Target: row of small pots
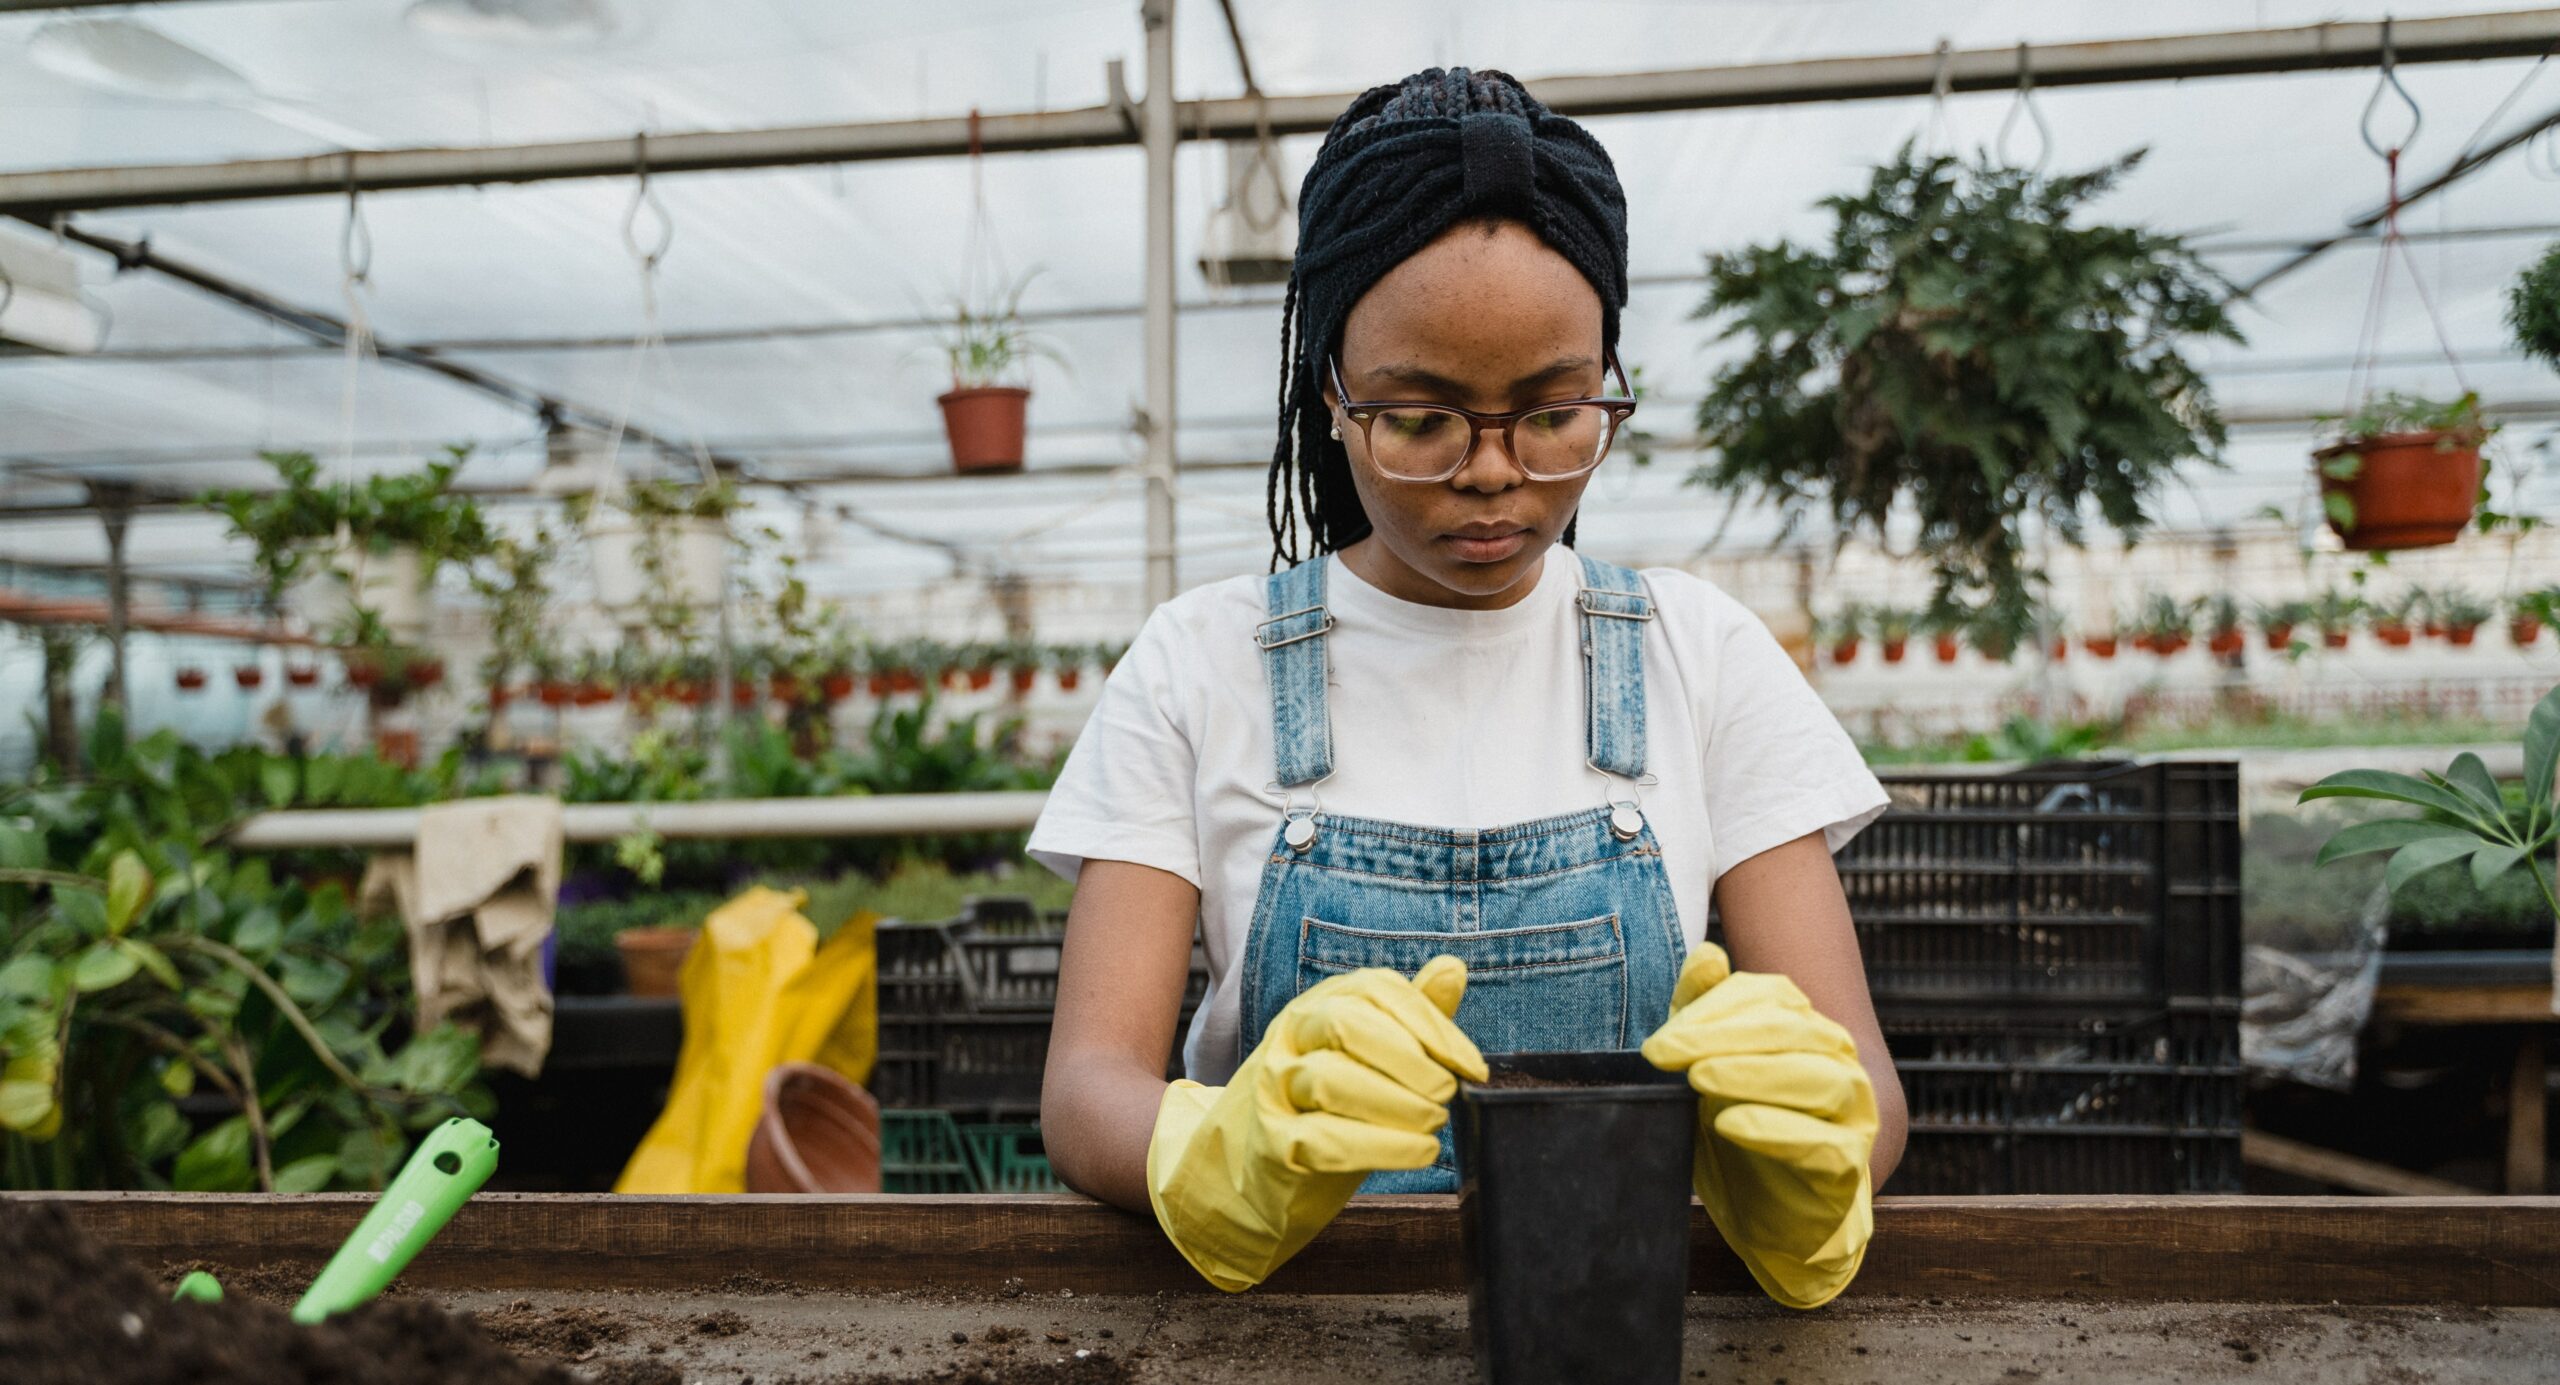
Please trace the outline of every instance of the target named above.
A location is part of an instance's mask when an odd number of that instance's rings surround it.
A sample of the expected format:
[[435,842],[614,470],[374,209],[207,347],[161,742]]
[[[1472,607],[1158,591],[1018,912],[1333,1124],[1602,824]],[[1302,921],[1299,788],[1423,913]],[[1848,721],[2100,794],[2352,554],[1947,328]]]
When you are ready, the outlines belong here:
[[[871,673],[861,678],[838,671],[811,681],[783,673],[760,682],[750,677],[732,680],[732,699],[738,707],[751,707],[764,700],[793,704],[812,702],[831,705],[852,698],[858,687],[876,699],[923,692],[927,680],[916,670],[902,669]],[[690,707],[712,700],[709,682],[689,679],[672,679],[656,683],[620,686],[594,681],[543,680],[523,689],[542,704],[553,708],[594,706],[624,698],[643,706],[667,703]],[[936,681],[948,691],[985,691],[996,685],[998,671],[992,668],[946,669]],[[1008,670],[1010,688],[1020,695],[1036,689],[1040,670],[1025,667]],[[1053,674],[1060,691],[1074,692],[1081,684],[1082,669],[1062,667]],[[518,693],[514,688],[492,688],[492,703],[505,706]]]
[[[446,674],[442,660],[427,659],[410,662],[404,671],[408,688],[426,689],[440,684]],[[345,665],[347,685],[359,689],[370,689],[380,684],[385,671],[376,664],[354,659]],[[204,691],[212,679],[202,666],[182,666],[174,672],[176,690],[186,693]],[[321,669],[312,665],[287,665],[283,671],[287,687],[310,689],[321,683]],[[265,670],[257,665],[238,665],[231,670],[236,686],[242,691],[254,691],[264,686]]]
[[[2181,652],[2196,641],[2187,634],[2161,635],[2147,632],[2127,635],[2087,635],[2078,640],[2084,652],[2100,661],[2114,658],[2123,646],[2166,658]],[[2376,621],[2370,629],[2385,647],[2400,648],[2411,646],[2420,635],[2440,639],[2457,648],[2475,644],[2478,626],[2411,625],[2403,622]],[[2203,642],[2210,653],[2225,656],[2240,653],[2247,646],[2247,631],[2234,628],[2212,632]],[[2539,640],[2544,627],[2538,619],[2518,618],[2508,621],[2508,637],[2517,648],[2531,647]],[[2294,625],[2267,625],[2260,633],[2266,649],[2281,653],[2293,645]],[[1955,663],[1964,643],[1954,634],[1934,636],[1929,643],[1937,663]],[[1828,651],[1833,664],[1855,662],[1865,641],[1855,638],[1834,643]],[[1881,658],[1888,664],[1899,664],[1907,657],[1907,640],[1879,640]],[[2351,632],[2343,629],[2319,630],[2319,643],[2330,650],[2348,647]],[[2072,641],[2066,637],[2055,637],[2048,648],[2053,659],[2067,658]],[[2004,661],[2014,652],[2009,646],[1975,647],[1987,657]]]

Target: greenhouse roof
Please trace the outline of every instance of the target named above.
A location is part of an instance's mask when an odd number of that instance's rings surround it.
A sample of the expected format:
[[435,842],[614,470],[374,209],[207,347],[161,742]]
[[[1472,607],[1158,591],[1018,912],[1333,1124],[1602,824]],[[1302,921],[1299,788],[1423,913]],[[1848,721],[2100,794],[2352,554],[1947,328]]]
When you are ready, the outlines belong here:
[[[641,354],[642,278],[626,240],[633,176],[368,193],[357,201],[371,258],[361,286],[347,283],[349,199],[325,195],[74,212],[70,225],[300,308],[345,318],[488,379],[738,460],[752,476],[801,484],[761,493],[763,517],[789,533],[814,516],[812,583],[829,592],[893,592],[966,569],[1133,583],[1143,549],[1134,411],[1141,392],[1143,154],[1132,146],[667,174],[649,180],[670,237],[655,291],[664,351]],[[487,146],[1089,107],[1111,101],[1105,63],[1143,54],[1137,1],[990,0],[944,7],[692,0],[205,0],[114,9],[0,14],[0,173],[328,155],[343,150]],[[2072,169],[2151,150],[2100,214],[2187,234],[2245,284],[2379,205],[2386,174],[2359,130],[2377,75],[2362,68],[2037,89],[2027,120],[2013,91],[1662,112],[1590,117],[1627,183],[1636,278],[1622,355],[1646,370],[1648,422],[1676,438],[1719,353],[1694,311],[1702,254],[1823,229],[1815,199],[1850,188],[1906,139],[1994,149]],[[472,445],[465,482],[496,493],[528,486],[545,464],[545,429],[532,408],[411,365],[355,357],[171,277],[68,246],[106,333],[95,352],[0,355],[0,560],[95,563],[106,545],[77,480],[131,481],[163,496],[261,479],[260,449],[305,448],[348,471],[407,466],[452,442]],[[1426,65],[1460,63],[1537,78],[2050,44],[2383,18],[2382,4],[2165,0],[2145,6],[2005,0],[1920,5],[1879,0],[1485,0],[1461,6],[1378,0],[1235,0],[1253,78],[1274,97],[1351,91]],[[1225,187],[1220,148],[1188,141],[1177,156],[1181,546],[1184,584],[1261,568],[1279,314],[1273,289],[1214,287],[1196,266],[1202,229]],[[2500,321],[2504,286],[2560,232],[2560,136],[2546,130],[2413,208],[2403,220],[2462,375],[2506,419],[2528,499],[2558,507],[2560,382],[2519,355]],[[2300,499],[2313,416],[2343,409],[2377,258],[2368,237],[2318,255],[2241,309],[2249,344],[2204,351],[2234,432],[2230,463],[2169,500],[2173,525],[2227,524]],[[1037,363],[1026,476],[952,479],[933,399],[946,382],[929,320],[959,284],[976,188],[1006,263],[1035,271],[1023,302],[1059,356]],[[2405,158],[2409,185],[2560,112],[2560,62],[2518,57],[2401,67],[2423,122]],[[1678,446],[1594,481],[1583,543],[1616,559],[1680,562],[1720,532],[1729,546],[1766,540],[1775,520],[1682,482],[1694,458]],[[243,554],[209,516],[167,508],[134,521],[141,570],[213,578],[241,572]],[[2377,384],[2443,393],[2458,382],[2405,279],[2379,325]],[[1220,5],[1179,0],[1175,23],[1177,96],[1228,98],[1245,88]],[[2398,20],[2532,7],[2400,1]],[[1292,190],[1317,140],[1290,134],[1279,145]],[[49,236],[1,224],[22,256]]]

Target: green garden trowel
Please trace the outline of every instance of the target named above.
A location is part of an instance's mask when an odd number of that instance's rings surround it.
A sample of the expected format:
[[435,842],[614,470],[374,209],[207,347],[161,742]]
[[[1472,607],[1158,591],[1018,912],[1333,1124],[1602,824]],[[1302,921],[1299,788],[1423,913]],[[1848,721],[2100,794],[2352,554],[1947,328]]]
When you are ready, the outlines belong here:
[[[490,1129],[479,1121],[456,1117],[435,1128],[422,1141],[398,1175],[289,1313],[295,1323],[312,1324],[365,1302],[380,1293],[485,1182],[495,1169],[499,1145]],[[188,1275],[177,1288],[176,1298],[218,1302],[222,1291],[214,1277],[201,1271]]]

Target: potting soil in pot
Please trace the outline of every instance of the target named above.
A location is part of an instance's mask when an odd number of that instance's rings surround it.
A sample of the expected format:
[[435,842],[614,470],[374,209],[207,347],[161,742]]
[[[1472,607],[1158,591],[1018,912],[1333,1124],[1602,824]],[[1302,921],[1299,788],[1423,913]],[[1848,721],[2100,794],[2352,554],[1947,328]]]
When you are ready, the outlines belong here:
[[437,1385],[458,1380],[477,1385],[573,1385],[575,1378],[559,1368],[523,1361],[492,1342],[470,1323],[423,1302],[395,1298],[376,1301],[314,1327],[296,1326],[280,1308],[235,1294],[216,1304],[174,1302],[149,1276],[80,1233],[58,1207],[0,1202],[0,1263],[8,1267],[0,1297],[0,1361],[13,1385],[151,1385],[155,1382],[254,1382],[258,1385],[361,1381],[371,1385]]

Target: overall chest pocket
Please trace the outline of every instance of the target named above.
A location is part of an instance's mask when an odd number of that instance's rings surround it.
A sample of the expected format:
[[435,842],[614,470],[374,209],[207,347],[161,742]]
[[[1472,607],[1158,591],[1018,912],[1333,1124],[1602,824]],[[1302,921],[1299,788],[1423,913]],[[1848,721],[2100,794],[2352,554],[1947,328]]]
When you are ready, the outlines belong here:
[[1299,944],[1299,990],[1334,974],[1366,967],[1387,967],[1409,976],[1436,954],[1454,955],[1468,968],[1467,989],[1456,1018],[1461,1029],[1485,1052],[1589,1051],[1628,1048],[1628,953],[1619,915],[1615,913],[1579,921],[1462,932],[1369,929],[1308,917],[1302,922]]

